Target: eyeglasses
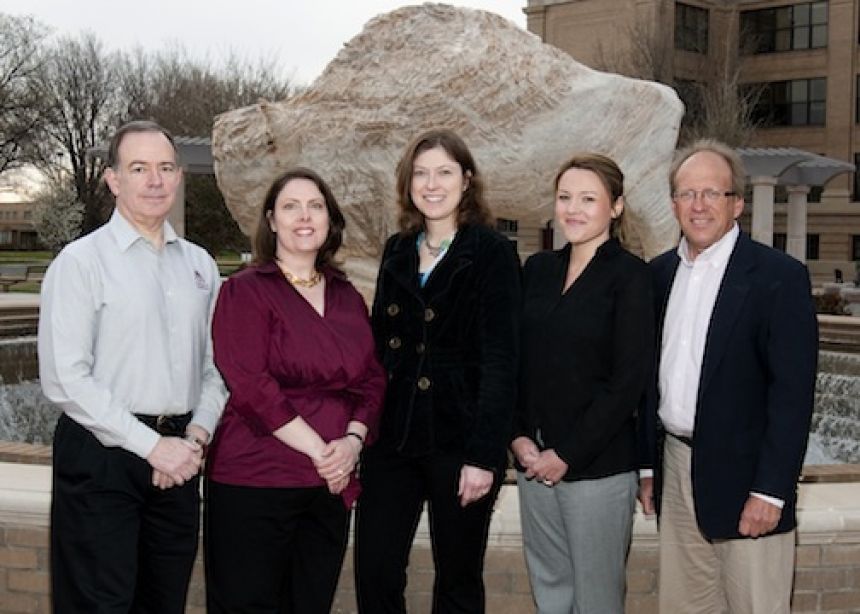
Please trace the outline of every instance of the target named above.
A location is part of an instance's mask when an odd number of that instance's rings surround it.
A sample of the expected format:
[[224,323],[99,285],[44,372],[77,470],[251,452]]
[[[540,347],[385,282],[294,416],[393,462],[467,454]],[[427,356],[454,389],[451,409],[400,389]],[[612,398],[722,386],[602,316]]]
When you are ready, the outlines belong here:
[[673,200],[681,204],[690,204],[700,197],[705,204],[712,205],[719,203],[722,198],[736,195],[735,191],[721,191],[709,188],[701,190],[689,190],[677,191],[672,194]]

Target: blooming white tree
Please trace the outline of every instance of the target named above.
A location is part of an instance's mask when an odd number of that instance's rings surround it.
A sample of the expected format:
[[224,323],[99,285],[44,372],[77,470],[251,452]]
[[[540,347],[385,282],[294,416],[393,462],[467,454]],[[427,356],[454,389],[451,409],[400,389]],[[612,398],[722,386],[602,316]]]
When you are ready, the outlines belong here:
[[34,223],[40,242],[54,253],[58,253],[65,245],[74,240],[80,235],[86,206],[77,199],[77,195],[71,184],[67,181],[56,180],[48,182],[35,198],[36,206],[34,210]]

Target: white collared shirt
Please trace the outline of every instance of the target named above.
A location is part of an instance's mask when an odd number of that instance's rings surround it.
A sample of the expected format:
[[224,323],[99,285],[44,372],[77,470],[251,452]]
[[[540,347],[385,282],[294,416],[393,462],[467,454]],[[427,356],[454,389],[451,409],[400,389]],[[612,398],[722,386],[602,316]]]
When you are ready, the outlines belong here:
[[73,419],[89,430],[106,446],[120,446],[146,459],[160,437],[132,414],[181,414],[193,411],[192,422],[213,433],[226,401],[226,388],[212,360],[211,315],[221,282],[216,263],[203,249],[178,237],[170,225],[164,222],[164,246],[157,250],[116,210],[107,224],[67,246],[51,264],[43,280],[38,345],[41,385],[46,396]]
[[739,236],[737,223],[718,241],[702,252],[692,261],[689,256],[689,245],[683,237],[678,248],[678,254],[681,260],[674,279],[665,315],[662,339],[659,378],[660,402],[658,412],[665,429],[671,433],[684,436],[692,436],[694,426],[697,399],[706,339],[715,302],[730,257]]

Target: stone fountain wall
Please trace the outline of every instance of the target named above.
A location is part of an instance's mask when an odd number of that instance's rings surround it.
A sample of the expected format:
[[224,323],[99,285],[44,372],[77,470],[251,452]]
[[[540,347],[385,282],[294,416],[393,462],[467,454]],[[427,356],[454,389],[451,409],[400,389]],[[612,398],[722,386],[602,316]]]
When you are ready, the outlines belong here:
[[[860,355],[826,351],[819,353],[819,370],[816,389],[816,408],[813,418],[807,464],[860,463]],[[0,441],[36,443],[51,443],[58,414],[57,410],[43,395],[37,382],[37,369],[30,377],[13,379],[8,383],[0,380]],[[26,364],[36,364],[35,338],[24,338],[13,342],[0,343],[0,356],[4,351],[7,356],[24,356]],[[22,366],[21,373],[31,373]]]
[[840,462],[853,463],[860,463],[860,355],[823,351],[819,355],[819,371],[816,388],[816,408],[811,429],[823,450],[832,458]]

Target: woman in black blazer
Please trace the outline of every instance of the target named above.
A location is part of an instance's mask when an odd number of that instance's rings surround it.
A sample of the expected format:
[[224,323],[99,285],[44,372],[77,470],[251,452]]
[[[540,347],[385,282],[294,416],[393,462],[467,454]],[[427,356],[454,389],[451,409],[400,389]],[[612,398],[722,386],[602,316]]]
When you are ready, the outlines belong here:
[[365,453],[361,470],[363,489],[356,514],[356,582],[359,611],[366,614],[406,613],[404,594],[409,551],[424,503],[428,503],[429,524],[436,570],[433,613],[484,612],[482,571],[491,511],[503,477],[515,398],[520,292],[519,262],[511,242],[490,228],[491,216],[485,203],[480,175],[465,142],[448,130],[426,132],[410,144],[396,169],[401,231],[390,238],[385,247],[371,315],[375,338],[389,381],[377,444]]
[[647,382],[654,354],[653,307],[648,270],[644,262],[623,249],[613,235],[623,211],[623,173],[612,160],[599,154],[580,154],[565,163],[556,176],[555,224],[569,242],[560,250],[532,255],[524,267],[520,387],[512,449],[517,461],[524,548],[538,612],[577,612],[624,613],[626,555],[629,545],[637,484],[635,437],[635,412]]

